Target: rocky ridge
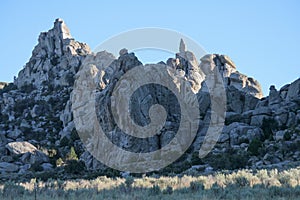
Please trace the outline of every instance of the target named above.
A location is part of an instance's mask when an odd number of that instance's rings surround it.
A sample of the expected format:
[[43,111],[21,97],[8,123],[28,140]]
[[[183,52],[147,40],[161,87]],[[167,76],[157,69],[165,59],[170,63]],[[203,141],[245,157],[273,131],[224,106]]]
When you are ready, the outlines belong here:
[[[71,160],[78,160],[76,165],[82,162],[87,170],[106,170],[107,168],[90,155],[78,136],[73,119],[71,99],[75,77],[80,74],[93,75],[93,80],[97,87],[97,109],[100,118],[103,117],[103,126],[117,145],[134,152],[146,152],[160,147],[169,141],[176,133],[180,119],[176,110],[172,105],[176,104],[176,99],[166,91],[160,89],[159,93],[155,87],[141,89],[135,97],[136,104],[132,106],[133,118],[142,124],[147,124],[149,120],[149,108],[154,102],[165,103],[169,114],[166,123],[160,134],[148,140],[140,143],[126,135],[122,134],[112,119],[112,115],[108,107],[110,100],[110,95],[116,83],[124,73],[134,67],[142,64],[134,54],[122,49],[118,58],[105,51],[93,54],[87,45],[74,40],[63,20],[57,19],[54,23],[54,27],[47,32],[42,33],[29,61],[20,72],[14,83],[0,85],[0,174],[8,173],[29,174],[39,171],[49,171],[56,172],[67,169],[72,164]],[[282,167],[291,165],[298,162],[300,157],[300,79],[277,90],[274,86],[270,87],[269,96],[264,97],[259,83],[255,80],[240,73],[234,63],[227,55],[210,54],[203,57],[199,60],[188,49],[181,39],[178,53],[161,65],[166,65],[173,70],[172,78],[183,78],[190,82],[192,91],[197,95],[200,107],[200,127],[195,140],[190,148],[182,158],[166,169],[180,173],[186,170],[208,171],[222,169]],[[203,159],[197,157],[198,150],[203,142],[207,126],[210,120],[210,97],[204,81],[217,69],[222,75],[227,96],[227,108],[225,125],[215,147],[209,155]],[[168,104],[163,100],[168,98]],[[161,96],[158,100],[155,95]]]

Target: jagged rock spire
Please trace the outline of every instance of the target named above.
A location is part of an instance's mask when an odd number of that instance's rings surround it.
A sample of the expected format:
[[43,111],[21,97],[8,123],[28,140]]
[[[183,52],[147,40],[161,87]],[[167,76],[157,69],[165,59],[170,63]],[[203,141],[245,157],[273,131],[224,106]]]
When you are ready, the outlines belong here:
[[179,52],[182,53],[186,52],[186,45],[182,38],[181,37],[179,48]]
[[54,30],[57,34],[58,32],[58,35],[62,37],[62,39],[72,38],[72,36],[71,36],[69,28],[67,27],[65,23],[61,18],[57,18],[54,23],[54,28],[51,30]]
[[73,39],[68,28],[62,19],[56,19],[53,28],[46,32],[42,32],[39,37],[38,42],[33,51],[32,55],[29,61],[26,65],[23,70],[20,71],[18,77],[15,81],[15,84],[20,88],[25,85],[29,84],[33,84],[34,86],[39,87],[44,83],[49,83],[57,85],[67,85],[71,84],[73,75],[78,71],[81,60],[86,56],[91,53],[90,49],[87,44],[78,42]]

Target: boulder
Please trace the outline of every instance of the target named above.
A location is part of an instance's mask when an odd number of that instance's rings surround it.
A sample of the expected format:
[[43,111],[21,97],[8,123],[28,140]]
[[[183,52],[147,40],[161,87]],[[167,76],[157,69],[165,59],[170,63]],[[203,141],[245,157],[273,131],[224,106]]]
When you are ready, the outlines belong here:
[[251,120],[250,125],[253,126],[261,127],[263,125],[263,121],[272,118],[268,115],[255,115],[251,117]]
[[15,164],[6,162],[0,162],[0,173],[11,172],[17,172],[19,170],[19,166]]
[[291,101],[296,101],[300,102],[300,78],[298,79],[289,85],[287,95],[286,100]]
[[15,140],[16,138],[17,140],[18,136],[19,138],[22,133],[22,131],[18,129],[14,129],[16,130],[10,131],[9,132],[7,135],[7,137]]
[[220,140],[226,141],[227,140],[227,136],[225,135],[229,135],[230,143],[231,146],[233,147],[237,145],[241,145],[243,143],[248,143],[255,139],[259,139],[260,140],[263,136],[263,131],[259,128],[254,126],[250,126],[247,124],[236,122],[233,123],[223,128],[223,132],[220,137],[219,140],[220,143]]
[[44,163],[40,166],[43,168],[43,171],[49,171],[53,170],[53,165],[50,163]]
[[281,162],[280,158],[279,158],[275,155],[274,155],[267,153],[263,158],[264,164],[268,165],[272,164],[276,164]]
[[20,166],[20,170],[19,170],[18,174],[25,174],[27,172],[29,172],[27,171],[31,168],[31,164],[26,164],[22,166]]
[[282,100],[280,96],[280,92],[276,90],[275,86],[272,85],[270,88],[269,97],[269,106],[272,106],[280,103]]
[[274,137],[275,141],[279,141],[284,140],[284,137],[286,133],[285,129],[284,132],[282,129],[281,131],[277,131],[275,134],[275,139]]
[[24,141],[25,142],[11,142],[6,145],[6,147],[9,151],[11,154],[16,155],[20,155],[24,154],[28,152],[31,153],[35,153],[33,152],[37,151],[37,148],[28,142]]
[[122,56],[126,54],[128,54],[128,50],[125,48],[124,48],[119,51],[119,55]]
[[30,164],[40,164],[49,162],[49,160],[48,156],[44,153],[40,151],[35,151],[37,152],[31,153],[30,160]]
[[9,162],[10,163],[14,161],[13,157],[11,156],[3,156],[0,158],[0,162]]

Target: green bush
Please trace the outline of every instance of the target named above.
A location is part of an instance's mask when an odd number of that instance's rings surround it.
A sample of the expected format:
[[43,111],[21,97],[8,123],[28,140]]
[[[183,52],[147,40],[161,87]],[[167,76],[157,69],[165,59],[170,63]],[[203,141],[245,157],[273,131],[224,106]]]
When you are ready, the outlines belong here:
[[25,84],[27,85],[23,85],[20,89],[21,92],[29,94],[30,93],[37,88],[32,84]]
[[212,168],[220,170],[221,169],[228,170],[232,170],[244,168],[247,166],[249,158],[249,154],[247,152],[241,151],[237,151],[232,149],[228,149],[226,152],[218,154],[210,154],[205,158],[203,159],[204,163],[208,163]]
[[67,155],[66,160],[78,160],[78,157],[73,146],[72,148],[71,146],[70,151]]
[[264,118],[262,124],[262,126],[261,127],[264,133],[264,139],[273,139],[273,133],[278,130],[278,124],[275,120],[271,118],[272,119],[268,119]]
[[49,180],[50,179],[54,179],[58,178],[57,174],[52,172],[53,171],[44,171],[46,172],[38,173],[35,175],[36,179],[43,181],[44,181],[44,182]]
[[150,187],[150,195],[154,195],[152,196],[157,195],[161,194],[161,190],[159,186],[157,185],[153,185],[151,189]]
[[239,176],[241,177],[236,177],[235,180],[235,182],[238,186],[243,187],[250,186],[250,183],[246,177],[245,177]]
[[70,142],[70,141],[66,136],[64,137],[60,140],[60,145],[61,147],[68,146],[69,146]]
[[128,176],[127,178],[126,176],[125,183],[125,184],[127,188],[131,188],[134,182],[134,178],[132,176]]
[[65,168],[64,166],[65,172],[72,174],[81,174],[85,169],[85,165],[83,161],[73,160],[67,160],[66,163]]
[[16,101],[15,105],[14,105],[13,109],[15,113],[15,117],[19,117],[23,115],[24,111],[24,110],[28,109],[32,109],[36,103],[33,99],[31,99],[27,98],[29,99],[24,99]]
[[259,155],[259,151],[262,146],[262,142],[260,140],[256,139],[255,139],[251,141],[248,148],[248,152],[252,155],[257,156]]
[[171,186],[167,186],[167,187],[164,191],[163,189],[163,194],[169,194],[169,195],[173,194],[173,188]]
[[190,161],[191,166],[196,165],[203,165],[204,163],[203,162],[199,157],[199,153],[198,152],[194,152],[192,155],[191,162]]
[[56,166],[58,167],[63,165],[64,163],[62,159],[63,158],[60,158],[56,160]]
[[80,139],[80,138],[75,128],[71,131],[71,137],[70,137],[73,142]]
[[287,141],[291,140],[292,136],[293,135],[291,131],[287,131],[284,135],[283,139],[286,141]]
[[34,172],[38,172],[43,171],[43,167],[38,163],[35,163],[31,165],[30,170]]
[[190,183],[190,188],[191,192],[197,192],[201,190],[204,190],[204,184],[202,182],[196,181],[194,181]]
[[9,181],[10,182],[6,182],[3,188],[3,193],[1,194],[5,197],[8,197],[12,199],[17,196],[20,196],[24,194],[25,192],[25,188],[22,186],[21,186]]
[[3,115],[0,111],[0,121],[6,123],[8,121],[9,117],[8,115],[4,114]]

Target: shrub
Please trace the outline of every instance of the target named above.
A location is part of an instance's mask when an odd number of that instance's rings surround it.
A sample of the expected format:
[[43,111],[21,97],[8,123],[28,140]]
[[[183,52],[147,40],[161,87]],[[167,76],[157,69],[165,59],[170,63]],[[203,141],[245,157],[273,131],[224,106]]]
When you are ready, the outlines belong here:
[[204,164],[203,161],[199,158],[199,154],[200,153],[196,152],[192,154],[191,163],[190,161],[191,165],[203,165]]
[[23,85],[20,90],[21,92],[29,94],[30,93],[37,88],[32,84],[25,84],[27,85]]
[[24,194],[25,192],[25,188],[22,186],[21,186],[9,181],[10,182],[6,182],[3,188],[3,196],[6,197],[10,197],[12,200],[15,196],[19,196]]
[[81,139],[80,138],[75,128],[71,131],[71,140],[74,141]]
[[62,159],[63,158],[60,158],[56,160],[56,166],[58,166],[58,167],[63,165],[64,163]]
[[291,140],[292,136],[292,132],[288,131],[284,134],[283,140],[284,139],[286,141],[287,141]]
[[57,178],[57,174],[49,171],[45,171],[47,172],[44,172],[36,174],[36,178],[40,180],[45,182],[46,181],[50,179],[55,179]]
[[78,174],[82,173],[85,169],[85,165],[83,161],[73,160],[67,160],[66,165],[64,168],[67,173],[74,174]]
[[278,128],[278,123],[273,119],[268,119],[264,118],[262,123],[262,127],[261,127],[264,133],[264,139],[273,139],[273,134]]
[[43,171],[43,167],[38,163],[35,163],[31,165],[30,170],[34,172],[38,172]]
[[157,195],[161,194],[161,190],[159,186],[157,185],[153,185],[151,189],[150,187],[150,195]]
[[70,142],[68,138],[66,136],[64,137],[60,140],[60,145],[61,147],[68,146],[69,146],[69,142]]
[[241,177],[236,177],[235,180],[235,182],[238,186],[243,187],[250,186],[250,183],[246,177],[245,177],[239,176]]
[[125,184],[127,188],[131,188],[134,182],[134,178],[132,176],[128,176],[127,178],[126,176],[125,183]]
[[67,155],[66,160],[78,160],[78,157],[73,146],[72,148],[71,146],[70,151]]
[[198,192],[200,190],[204,190],[204,184],[201,182],[197,181],[193,182],[195,181],[191,182],[190,183],[190,190],[193,192]]
[[171,195],[173,192],[173,188],[171,186],[167,186],[167,187],[163,192],[163,194],[167,194]]
[[35,99],[31,99],[27,98],[28,99],[17,100],[13,108],[13,109],[15,113],[15,117],[19,117],[23,115],[24,111],[24,110],[28,109],[32,109],[33,107],[36,103],[34,100]]
[[248,152],[252,155],[257,156],[259,155],[259,150],[262,146],[262,142],[260,140],[256,139],[255,139],[251,141],[248,148]]
[[9,117],[8,115],[0,113],[0,121],[6,123],[8,121]]
[[232,149],[228,149],[227,151],[221,154],[211,154],[207,156],[207,157],[203,159],[204,162],[209,164],[209,165],[215,169],[222,169],[231,170],[244,168],[246,167],[248,163],[249,155],[247,152],[241,151],[238,152],[238,151]]

